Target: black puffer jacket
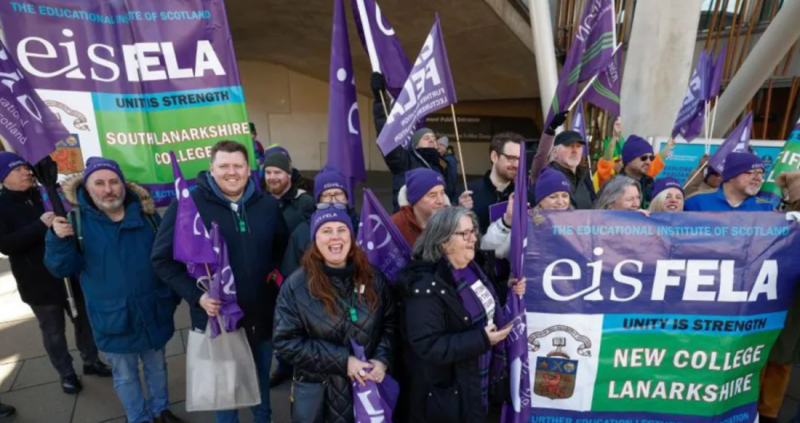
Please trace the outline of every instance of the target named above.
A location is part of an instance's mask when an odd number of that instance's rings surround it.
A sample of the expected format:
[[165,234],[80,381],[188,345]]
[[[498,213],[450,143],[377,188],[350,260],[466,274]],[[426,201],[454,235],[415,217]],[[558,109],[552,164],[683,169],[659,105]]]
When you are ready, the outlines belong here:
[[[274,344],[278,354],[294,365],[294,379],[303,382],[327,382],[325,399],[324,422],[329,423],[345,423],[354,422],[353,400],[351,387],[347,372],[348,359],[352,354],[349,344],[351,338],[364,347],[367,358],[381,361],[391,369],[396,328],[396,305],[387,282],[379,270],[372,268],[375,275],[373,280],[380,297],[380,304],[375,313],[370,312],[366,302],[358,302],[356,306],[358,321],[353,323],[347,310],[341,307],[335,320],[326,313],[322,302],[310,295],[306,281],[306,272],[301,268],[285,281],[281,289],[275,313]],[[339,298],[349,298],[354,291],[353,269],[352,264],[344,269],[324,268]]]
[[490,350],[491,345],[483,327],[475,327],[456,290],[451,270],[445,261],[435,263],[416,261],[404,269],[398,276],[395,287],[402,302],[400,320],[403,343],[403,363],[405,370],[401,379],[401,397],[398,408],[403,416],[397,421],[419,423],[482,423],[486,420],[487,409],[483,404],[478,361],[480,356]]
[[[27,191],[21,192],[4,189],[0,190],[0,252],[9,257],[12,273],[17,283],[18,290],[24,303],[32,305],[54,305],[63,304],[67,298],[64,282],[52,276],[44,265],[45,237],[48,228],[39,218],[45,211],[38,189],[33,188]],[[80,293],[79,287],[73,283],[73,292]]]

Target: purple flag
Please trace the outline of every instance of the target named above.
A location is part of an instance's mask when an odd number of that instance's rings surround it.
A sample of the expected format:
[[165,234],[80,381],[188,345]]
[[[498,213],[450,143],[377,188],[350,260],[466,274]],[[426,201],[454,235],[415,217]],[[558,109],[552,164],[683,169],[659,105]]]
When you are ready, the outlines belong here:
[[[383,422],[391,422],[394,409],[396,405],[399,394],[399,385],[388,373],[380,384],[373,381],[366,381],[364,386],[360,386],[357,381],[352,381],[353,400],[355,419],[355,423],[370,423],[374,421]],[[351,339],[350,342],[355,357],[362,361],[367,361],[363,347]]]
[[361,42],[369,56],[373,72],[384,74],[388,91],[394,98],[398,98],[409,75],[412,67],[410,62],[395,34],[393,27],[386,21],[379,6],[372,0],[351,0],[352,9]]
[[[511,386],[511,404],[506,404],[502,407],[501,418],[501,423],[523,423],[529,421],[531,413],[531,387],[527,340],[527,321],[525,303],[523,298],[509,291],[504,313],[513,328],[505,342],[509,366],[508,373]],[[517,174],[515,189],[512,222],[510,260],[512,276],[516,278],[521,278],[523,273],[524,256],[527,245],[528,221],[529,217],[527,207],[527,174],[525,163],[521,162]],[[525,143],[521,142],[520,151],[525,151]]]
[[597,79],[592,84],[584,96],[585,100],[609,112],[612,117],[620,116],[621,71],[621,49],[617,49],[614,53],[613,57],[609,64],[604,71],[599,74]]
[[245,315],[237,303],[235,279],[230,265],[226,243],[220,234],[218,224],[213,221],[211,235],[215,260],[215,270],[208,287],[208,294],[211,299],[215,299],[221,302],[219,315],[210,317],[211,339],[216,338],[223,330],[227,333],[237,331],[238,323]]
[[747,152],[749,147],[753,122],[752,112],[749,112],[739,125],[731,132],[723,143],[709,159],[708,166],[721,174],[724,168],[724,164],[727,157],[731,152]]
[[387,118],[386,124],[380,134],[377,143],[384,156],[399,146],[405,147],[408,143],[412,134],[427,115],[452,104],[457,102],[438,14],[435,22],[426,40],[410,74],[403,87]]
[[559,81],[545,125],[546,128],[554,116],[567,109],[577,96],[579,83],[590,79],[608,67],[616,45],[614,5],[612,0],[588,0],[586,4],[565,62],[559,77]]
[[216,259],[211,238],[206,228],[191,196],[188,184],[181,172],[174,152],[170,152],[175,182],[176,199],[178,200],[174,236],[173,256],[176,261],[186,263],[189,275],[195,278],[206,280],[210,278]]
[[689,143],[700,135],[705,119],[705,104],[708,99],[710,91],[708,87],[710,75],[708,71],[710,64],[710,60],[705,50],[703,50],[698,60],[697,66],[690,79],[686,94],[684,98],[682,106],[679,111],[672,133],[673,139],[679,134]]
[[360,227],[358,231],[357,243],[367,255],[369,262],[380,269],[391,283],[394,283],[396,276],[402,268],[411,262],[411,249],[402,235],[371,190],[365,188],[364,193],[362,210],[360,218]]
[[572,113],[571,130],[578,132],[581,136],[583,140],[587,140],[585,117],[583,103],[582,101],[579,101],[575,109]]
[[[362,182],[366,180],[366,173],[362,145],[360,120],[355,87],[355,82],[344,5],[344,0],[335,0],[333,23],[329,80],[330,86],[329,105],[328,160],[327,167],[336,170],[349,179],[350,193],[357,182]],[[354,196],[349,194],[350,204],[354,204]]]
[[41,99],[30,82],[19,68],[14,58],[0,41],[0,115],[3,119],[0,129],[0,135],[9,142],[18,155],[22,157],[31,164],[35,164],[55,150],[57,142],[67,138],[70,134],[57,117]]
[[718,96],[721,88],[722,77],[725,61],[727,50],[725,47],[718,55],[711,71],[711,75],[709,87],[709,92],[708,99]]

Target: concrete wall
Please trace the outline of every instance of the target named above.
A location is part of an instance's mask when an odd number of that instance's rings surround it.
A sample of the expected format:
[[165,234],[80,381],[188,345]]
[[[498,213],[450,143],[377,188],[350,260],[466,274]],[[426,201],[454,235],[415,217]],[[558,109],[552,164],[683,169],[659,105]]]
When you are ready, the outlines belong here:
[[[328,84],[278,65],[265,62],[239,61],[239,67],[250,120],[256,124],[259,139],[265,146],[277,142],[289,150],[295,167],[300,170],[318,170],[327,160],[328,106]],[[541,128],[541,108],[537,99],[507,100],[464,102],[456,105],[456,113],[512,117],[533,117]],[[372,113],[372,99],[358,94],[363,146],[367,171],[387,171],[380,151],[375,143],[377,136],[374,129]],[[463,143],[464,162],[467,175],[482,174],[489,166],[488,143]],[[444,112],[451,114],[448,107]]]

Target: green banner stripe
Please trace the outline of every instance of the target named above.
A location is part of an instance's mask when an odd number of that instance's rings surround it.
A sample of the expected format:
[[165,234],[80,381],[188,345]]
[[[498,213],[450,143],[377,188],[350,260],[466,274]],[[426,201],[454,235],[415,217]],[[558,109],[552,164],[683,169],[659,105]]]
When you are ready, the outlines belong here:
[[600,95],[609,99],[617,103],[621,102],[620,101],[619,97],[612,91],[600,83],[596,81],[592,86],[595,91]]

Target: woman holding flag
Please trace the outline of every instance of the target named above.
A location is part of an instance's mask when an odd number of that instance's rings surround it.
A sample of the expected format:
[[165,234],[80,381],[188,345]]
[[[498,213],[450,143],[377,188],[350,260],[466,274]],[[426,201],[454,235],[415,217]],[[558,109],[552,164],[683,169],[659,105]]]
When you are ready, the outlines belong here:
[[[403,388],[405,397],[398,406],[408,413],[408,421],[416,423],[429,422],[484,422],[488,411],[489,370],[493,348],[508,336],[511,326],[499,330],[495,324],[496,316],[503,306],[496,294],[496,288],[473,262],[478,241],[478,223],[475,214],[462,207],[450,207],[439,210],[431,219],[414,247],[414,261],[398,275],[396,288],[402,298],[401,323],[404,365],[409,372]],[[513,290],[518,296],[525,293],[525,281],[512,281]]]
[[[354,233],[350,218],[345,210],[330,208],[316,211],[311,220],[311,245],[302,260],[302,267],[284,282],[278,300],[275,316],[274,344],[279,354],[294,366],[294,380],[292,388],[292,422],[354,422],[354,405],[351,383],[363,386],[366,381],[382,382],[392,361],[396,326],[395,305],[389,286],[381,272],[370,265],[365,254],[354,241]],[[367,361],[359,360],[351,349],[351,341],[363,346]]]

